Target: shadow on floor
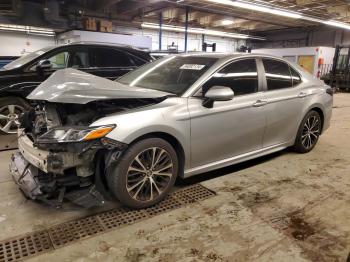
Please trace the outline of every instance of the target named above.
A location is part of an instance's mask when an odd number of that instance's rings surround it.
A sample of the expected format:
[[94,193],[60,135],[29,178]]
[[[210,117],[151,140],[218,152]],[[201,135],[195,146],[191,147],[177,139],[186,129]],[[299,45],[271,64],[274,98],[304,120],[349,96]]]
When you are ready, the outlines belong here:
[[184,186],[188,186],[194,184],[199,183],[219,177],[223,176],[243,170],[263,163],[274,159],[285,154],[292,154],[296,153],[291,149],[290,150],[289,148],[284,150],[264,156],[237,164],[232,165],[222,168],[208,172],[196,175],[195,176],[184,179],[177,179],[176,183],[176,187],[180,188]]

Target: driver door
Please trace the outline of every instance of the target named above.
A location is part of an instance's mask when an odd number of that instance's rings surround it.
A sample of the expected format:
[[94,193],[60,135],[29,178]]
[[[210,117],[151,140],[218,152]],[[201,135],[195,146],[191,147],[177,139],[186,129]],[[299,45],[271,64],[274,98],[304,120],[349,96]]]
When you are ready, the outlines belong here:
[[215,101],[212,108],[207,108],[202,105],[203,99],[201,95],[189,98],[188,104],[191,120],[191,167],[193,168],[219,161],[224,161],[230,158],[254,151],[262,149],[262,142],[264,131],[266,124],[266,119],[262,104],[262,96],[259,92],[259,81],[256,61],[253,57],[232,62],[221,69],[212,76],[202,87],[203,93],[215,86],[226,86],[231,88],[235,94],[233,99],[229,101]]

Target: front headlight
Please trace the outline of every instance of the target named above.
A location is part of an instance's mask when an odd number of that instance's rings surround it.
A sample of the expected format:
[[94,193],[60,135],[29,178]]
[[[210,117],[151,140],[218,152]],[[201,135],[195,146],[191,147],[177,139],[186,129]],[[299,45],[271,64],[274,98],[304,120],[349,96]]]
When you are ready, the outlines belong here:
[[105,125],[107,126],[89,127],[82,127],[66,128],[62,127],[54,128],[50,130],[44,134],[37,138],[37,142],[42,143],[60,143],[77,142],[88,141],[104,137],[116,127],[115,125]]

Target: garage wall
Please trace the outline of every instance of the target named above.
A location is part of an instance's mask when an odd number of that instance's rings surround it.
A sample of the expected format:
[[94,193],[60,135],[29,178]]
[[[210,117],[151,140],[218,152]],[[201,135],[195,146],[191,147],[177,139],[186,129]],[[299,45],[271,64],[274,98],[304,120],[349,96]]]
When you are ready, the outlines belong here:
[[0,38],[0,56],[20,56],[26,53],[35,51],[44,47],[55,45],[55,38],[53,37],[33,35],[20,32],[9,32],[1,31]]
[[[56,41],[54,37],[42,36],[35,35],[19,32],[9,32],[1,31],[0,38],[1,47],[0,50],[0,56],[20,56],[26,53],[38,50],[44,47],[55,45]],[[229,38],[210,36],[205,36],[205,42],[210,43],[217,43],[217,52],[234,52],[239,46],[247,44],[245,40],[240,40]],[[157,30],[142,30],[135,28],[118,28],[118,33],[131,34],[138,36],[143,36],[151,39],[152,50],[159,50],[159,36]],[[170,32],[164,31],[162,38],[162,50],[167,50],[169,45],[173,43],[178,46],[179,51],[184,51],[184,34],[182,33]],[[188,41],[188,51],[202,51],[202,35],[189,34]],[[101,41],[100,37],[97,36],[95,40],[91,39],[88,41]],[[98,35],[100,33],[94,33]]]
[[350,44],[350,31],[336,29],[336,28],[324,26],[320,26],[318,27],[303,29],[300,28],[296,29],[282,30],[278,30],[267,32],[266,31],[263,35],[269,40],[265,41],[252,41],[251,44],[254,49],[261,48],[292,48],[296,47],[317,46],[323,46],[334,47],[338,44]]
[[[205,36],[205,42],[210,43],[217,43],[217,52],[234,52],[239,46],[247,44],[245,40],[238,40],[230,38],[210,36]],[[134,28],[122,27],[118,27],[116,32],[123,33],[127,33],[137,35],[150,36],[152,39],[152,50],[159,50],[159,35],[157,30],[142,29],[142,30]],[[163,31],[162,36],[162,50],[167,50],[167,47],[173,43],[178,46],[179,51],[184,51],[184,33],[171,32],[167,31]],[[189,34],[188,39],[188,51],[202,51],[202,35]]]

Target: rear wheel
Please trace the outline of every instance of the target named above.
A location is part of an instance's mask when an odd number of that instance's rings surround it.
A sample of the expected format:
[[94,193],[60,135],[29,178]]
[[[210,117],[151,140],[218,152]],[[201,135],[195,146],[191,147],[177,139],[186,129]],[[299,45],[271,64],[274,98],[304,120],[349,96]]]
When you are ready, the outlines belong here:
[[22,99],[17,97],[3,97],[5,98],[0,98],[0,134],[13,134],[17,133],[17,131],[19,124],[18,117],[24,112],[30,109],[30,105]]
[[315,146],[318,141],[319,137],[321,133],[322,124],[322,120],[319,113],[316,111],[312,110],[305,116],[299,128],[294,147],[296,151],[302,153],[306,153],[312,150]]
[[145,208],[153,205],[164,199],[173,186],[177,176],[178,170],[178,160],[176,152],[170,144],[164,140],[159,138],[149,138],[138,142],[130,146],[121,158],[117,165],[109,170],[107,174],[109,188],[119,200],[122,204],[134,208]]

